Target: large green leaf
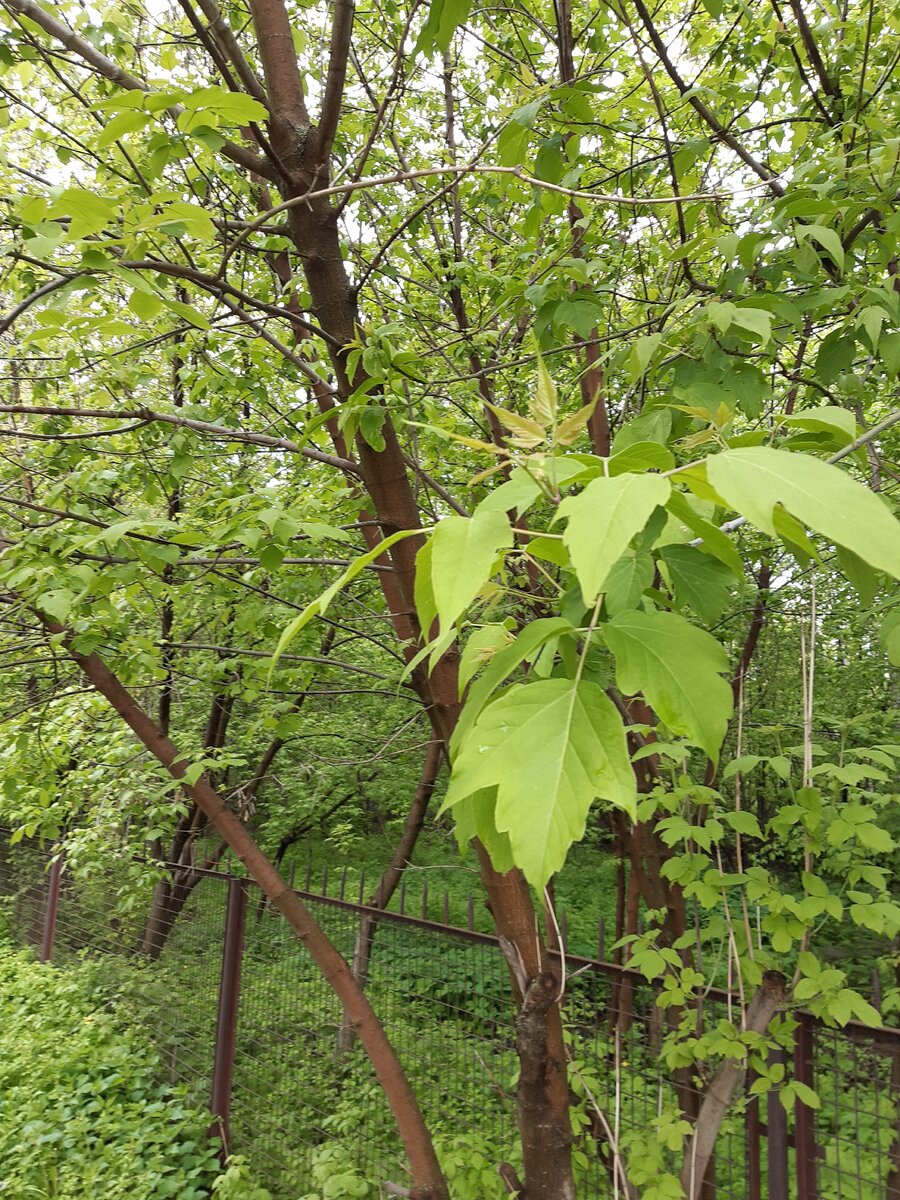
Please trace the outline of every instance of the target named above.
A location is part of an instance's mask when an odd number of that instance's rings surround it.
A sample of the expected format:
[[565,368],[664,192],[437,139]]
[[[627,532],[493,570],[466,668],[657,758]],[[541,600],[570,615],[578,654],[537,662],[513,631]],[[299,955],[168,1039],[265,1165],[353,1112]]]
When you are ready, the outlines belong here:
[[661,719],[673,733],[684,735],[702,748],[716,761],[733,707],[731,686],[721,677],[729,668],[728,657],[719,642],[708,633],[692,625],[676,612],[645,612],[636,610],[614,616],[604,628],[604,638],[615,656],[618,687],[626,694],[643,693]]
[[490,577],[499,551],[512,546],[512,534],[506,513],[478,509],[471,519],[454,514],[445,518],[438,524],[432,537],[431,560],[431,581],[434,601],[442,632],[446,632],[464,612]]
[[900,525],[880,498],[837,467],[808,456],[766,447],[751,447],[728,451],[709,457],[706,464],[709,482],[724,500],[751,523],[770,534],[776,534],[774,510],[778,503],[811,529],[832,541],[848,548],[871,565],[900,578]]
[[508,834],[513,857],[532,885],[541,889],[564,862],[570,846],[584,835],[587,813],[594,799],[603,799],[635,816],[636,806],[635,784],[622,723],[615,707],[598,685],[581,680],[553,679],[513,686],[483,710],[456,755],[444,809],[452,807],[483,789],[497,788],[495,822],[498,832]]
[[564,537],[586,604],[592,604],[601,590],[612,567],[627,549],[631,540],[644,526],[656,507],[666,504],[670,493],[669,480],[658,475],[623,474],[614,478],[603,477],[592,480],[578,496],[566,498],[559,506],[560,513],[569,518]]
[[414,56],[422,52],[430,57],[436,50],[446,54],[453,35],[457,28],[467,20],[471,6],[471,0],[432,0],[427,16],[414,48]]
[[451,752],[455,754],[470,728],[493,694],[525,660],[531,658],[548,641],[575,632],[573,626],[562,617],[539,619],[528,624],[511,644],[494,655],[481,675],[469,690],[466,702],[451,741]]

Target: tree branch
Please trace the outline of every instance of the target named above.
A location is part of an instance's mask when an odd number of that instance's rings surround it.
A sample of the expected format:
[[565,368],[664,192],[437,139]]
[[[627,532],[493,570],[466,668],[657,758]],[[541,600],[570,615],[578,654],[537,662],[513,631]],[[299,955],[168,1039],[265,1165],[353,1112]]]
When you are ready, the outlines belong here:
[[336,0],[332,22],[329,62],[322,105],[318,123],[318,142],[317,151],[323,163],[328,161],[339,122],[346,78],[354,16],[354,0]]
[[[737,1059],[726,1059],[720,1066],[707,1088],[685,1156],[681,1182],[688,1200],[700,1200],[707,1168],[711,1158],[720,1127],[746,1069],[745,1064]],[[764,973],[763,981],[748,1008],[743,1031],[764,1034],[773,1016],[785,999],[785,977],[777,970]]]
[[682,97],[686,99],[716,135],[719,140],[730,147],[770,189],[775,196],[784,196],[785,189],[776,176],[767,166],[756,159],[729,131],[699,97],[693,93],[675,66],[643,0],[634,0],[636,8],[646,31],[661,63]]
[[0,413],[31,415],[69,416],[85,418],[138,420],[144,422],[160,422],[231,441],[248,443],[297,454],[354,475],[359,475],[360,469],[356,463],[308,446],[304,446],[289,439],[227,427],[211,422],[201,421],[174,414],[163,413],[144,408],[130,410],[102,409],[91,409],[71,407],[14,405],[0,405]]

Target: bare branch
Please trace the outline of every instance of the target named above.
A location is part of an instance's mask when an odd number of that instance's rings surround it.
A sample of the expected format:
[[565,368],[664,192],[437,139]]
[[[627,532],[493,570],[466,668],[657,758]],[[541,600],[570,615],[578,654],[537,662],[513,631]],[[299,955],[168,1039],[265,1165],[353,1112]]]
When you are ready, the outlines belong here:
[[301,445],[289,439],[227,427],[215,423],[196,420],[174,414],[163,413],[142,407],[130,410],[93,409],[70,407],[12,405],[0,405],[0,412],[9,414],[65,416],[99,419],[115,419],[136,420],[144,422],[159,422],[189,429],[225,440],[263,446],[272,449],[294,453],[357,476],[360,470],[354,462],[319,450],[313,447]]

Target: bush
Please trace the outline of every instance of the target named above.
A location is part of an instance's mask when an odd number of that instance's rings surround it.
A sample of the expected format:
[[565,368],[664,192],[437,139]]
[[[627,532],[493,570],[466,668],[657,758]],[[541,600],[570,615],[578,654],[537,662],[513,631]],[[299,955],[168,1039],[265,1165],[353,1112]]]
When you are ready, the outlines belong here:
[[[207,1138],[208,1115],[186,1103],[181,1093],[159,1083],[159,1062],[146,1041],[124,1025],[114,1009],[97,994],[97,972],[89,966],[60,970],[40,964],[0,943],[0,1010],[5,1016],[0,1032],[0,1195],[23,1200],[82,1200],[86,1197],[197,1200],[207,1199],[220,1174],[215,1145]],[[265,1195],[248,1185],[245,1190],[220,1185],[219,1194],[244,1200]]]

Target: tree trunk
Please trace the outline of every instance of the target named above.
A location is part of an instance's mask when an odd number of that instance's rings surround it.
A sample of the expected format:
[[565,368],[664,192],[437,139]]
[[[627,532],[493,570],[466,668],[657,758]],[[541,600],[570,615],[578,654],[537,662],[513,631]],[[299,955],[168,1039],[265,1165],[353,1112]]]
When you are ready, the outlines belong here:
[[[291,51],[290,25],[282,0],[252,0],[251,8],[273,116],[270,126],[272,143],[291,180],[281,186],[286,200],[304,200],[288,209],[289,234],[301,258],[316,320],[327,336],[338,394],[346,401],[366,378],[359,372],[351,379],[347,366],[347,347],[363,325],[344,265],[335,210],[326,199],[304,199],[311,188],[323,186],[328,179],[327,147],[322,145],[320,131],[310,125],[297,66]],[[520,1094],[520,1118],[528,1200],[569,1200],[574,1194],[571,1160],[571,1130],[568,1113],[569,1095],[560,1011],[552,994],[529,1013],[529,1019],[517,1039],[521,1055],[529,1042],[529,1092]],[[536,917],[529,890],[518,870],[503,876],[495,871],[485,851],[479,846],[481,874],[498,934],[515,947],[520,975],[515,985],[520,1009],[530,986],[549,971],[544,948],[536,934]],[[385,446],[377,451],[359,436],[356,447],[365,487],[384,535],[420,528],[419,512],[404,457],[387,411],[381,432]],[[428,712],[435,734],[447,748],[460,711],[457,675],[458,652],[452,647],[429,675],[419,666],[411,679]],[[410,536],[389,551],[397,590],[392,601],[403,604],[403,614],[392,611],[393,618],[408,617],[414,634],[418,634],[414,603],[415,557],[424,539]]]
[[[728,1058],[720,1066],[708,1086],[696,1120],[694,1132],[686,1151],[680,1180],[688,1200],[700,1200],[719,1130],[745,1072],[745,1064]],[[747,1011],[744,1029],[762,1034],[785,999],[785,978],[780,972],[771,971],[764,974],[762,983],[751,1001]]]

